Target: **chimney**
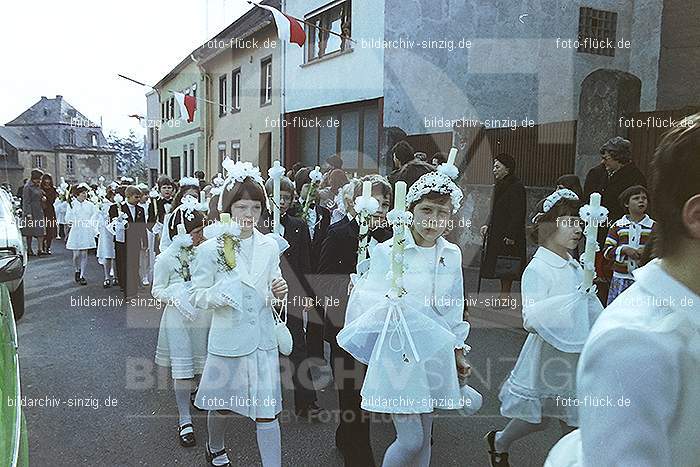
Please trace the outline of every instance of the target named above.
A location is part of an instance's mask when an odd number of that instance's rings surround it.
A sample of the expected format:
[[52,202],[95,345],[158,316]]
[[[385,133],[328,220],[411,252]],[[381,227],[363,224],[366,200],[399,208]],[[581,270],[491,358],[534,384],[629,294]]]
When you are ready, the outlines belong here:
[[63,96],[61,95],[56,95],[56,98],[57,100],[61,100]]
[[48,98],[45,96],[41,96],[41,100],[45,100]]

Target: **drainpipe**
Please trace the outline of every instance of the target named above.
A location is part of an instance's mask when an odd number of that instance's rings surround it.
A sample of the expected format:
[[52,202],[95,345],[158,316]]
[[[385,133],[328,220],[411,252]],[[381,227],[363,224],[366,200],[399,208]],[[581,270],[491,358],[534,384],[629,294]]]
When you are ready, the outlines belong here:
[[[200,124],[204,123],[204,168],[200,167],[199,170],[203,170],[205,173],[205,181],[207,177],[211,178],[211,174],[207,172],[211,169],[211,153],[210,149],[213,136],[210,107],[210,102],[204,102],[204,111],[203,115],[200,115]],[[207,101],[211,100],[210,98],[211,78],[204,68],[195,57],[193,52],[190,56],[195,63],[200,73],[200,78],[203,84],[204,90],[204,97]]]

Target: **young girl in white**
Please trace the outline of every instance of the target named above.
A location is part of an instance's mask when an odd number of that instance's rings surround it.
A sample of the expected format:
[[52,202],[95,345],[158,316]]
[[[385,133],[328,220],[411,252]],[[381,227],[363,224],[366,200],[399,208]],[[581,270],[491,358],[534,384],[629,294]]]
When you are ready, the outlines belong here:
[[578,424],[578,410],[575,405],[576,391],[576,369],[581,349],[593,323],[602,310],[602,306],[595,296],[595,288],[581,290],[583,271],[581,265],[567,252],[577,247],[582,234],[579,215],[580,204],[577,196],[571,190],[564,189],[557,191],[539,203],[536,215],[532,218],[531,239],[540,245],[524,272],[522,280],[523,325],[529,333],[514,368],[500,391],[501,415],[512,418],[502,431],[489,431],[485,437],[492,467],[508,467],[508,450],[513,442],[530,434],[546,429],[550,419],[558,419],[565,434]]
[[160,234],[159,251],[164,251],[169,246],[171,239],[168,226],[173,212],[181,203],[183,198],[188,195],[192,196],[199,200],[200,187],[199,189],[199,180],[192,177],[184,177],[179,180],[179,189],[170,208],[166,213],[164,217],[162,229]]
[[[353,288],[347,309],[345,327],[337,336],[338,344],[360,361],[369,364],[361,393],[363,409],[372,412],[391,413],[398,438],[388,447],[382,466],[430,465],[433,413],[435,409],[460,409],[473,403],[463,398],[460,380],[470,372],[463,354],[469,349],[465,342],[471,326],[463,319],[462,255],[459,247],[442,238],[451,215],[457,211],[462,198],[462,192],[447,176],[440,173],[430,173],[422,176],[410,189],[406,198],[413,220],[401,239],[400,230],[395,230],[394,238],[376,246],[371,255],[369,269]],[[391,293],[392,249],[396,241],[405,242],[403,266],[403,291]],[[388,218],[396,219],[395,211],[388,214]],[[480,405],[480,399],[472,402]],[[392,305],[399,301],[398,308]]]
[[161,320],[155,359],[156,365],[171,368],[174,391],[179,414],[178,435],[180,444],[186,448],[196,445],[190,410],[190,397],[193,379],[202,373],[206,356],[207,336],[211,319],[211,312],[207,309],[196,309],[190,305],[188,296],[191,278],[190,267],[197,247],[203,240],[204,217],[195,198],[187,196],[171,218],[169,228],[172,241],[169,247],[158,255],[154,267],[153,296],[166,305]]
[[82,183],[76,187],[73,199],[68,204],[65,219],[67,223],[71,225],[66,244],[66,248],[73,251],[73,262],[75,270],[75,281],[81,285],[86,285],[87,281],[84,277],[86,269],[88,257],[88,250],[96,248],[95,238],[97,233],[97,229],[95,223],[95,216],[97,212],[97,208],[92,202],[87,199],[90,188],[87,184]]
[[280,273],[279,248],[272,238],[264,235],[255,228],[266,202],[266,198],[259,171],[249,163],[236,163],[234,167],[229,167],[227,179],[219,199],[218,212],[229,214],[234,223],[218,223],[207,227],[205,235],[208,239],[198,249],[192,265],[192,290],[193,304],[199,308],[212,308],[212,320],[208,343],[208,354],[195,402],[198,408],[210,411],[208,415],[209,440],[206,449],[206,459],[212,465],[230,465],[224,445],[224,441],[228,417],[225,412],[234,412],[256,421],[258,446],[263,466],[281,466],[281,436],[277,416],[280,412],[282,400],[278,351],[272,305],[273,297],[280,299],[287,293],[287,286]]
[[97,257],[98,262],[103,266],[104,272],[103,288],[108,288],[115,284],[115,280],[112,272],[115,255],[114,238],[114,234],[109,230],[108,225],[110,221],[109,216],[109,210],[114,201],[115,195],[111,188],[107,188],[105,198],[96,215],[96,222],[98,226]]

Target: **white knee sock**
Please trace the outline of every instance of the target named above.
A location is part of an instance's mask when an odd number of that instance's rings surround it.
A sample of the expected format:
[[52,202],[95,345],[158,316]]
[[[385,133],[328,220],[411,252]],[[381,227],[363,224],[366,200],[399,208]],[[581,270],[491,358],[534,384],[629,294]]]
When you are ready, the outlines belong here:
[[86,270],[88,258],[88,254],[87,250],[80,250],[80,267],[81,277],[84,277]]
[[175,396],[179,414],[179,425],[181,426],[187,423],[191,423],[190,402],[190,398],[191,380],[181,379],[174,379],[173,381]]
[[[209,411],[207,420],[208,430],[208,448],[212,453],[222,450],[224,447],[224,441],[228,420],[228,416],[221,414],[216,411]],[[225,465],[229,460],[225,454],[214,459],[214,465]]]
[[263,467],[277,467],[281,466],[281,437],[279,421],[275,420],[269,422],[256,422],[256,436]]
[[497,452],[507,453],[513,442],[530,434],[546,429],[549,421],[548,419],[543,418],[541,423],[535,424],[518,419],[511,419],[504,429],[496,433],[494,444]]
[[396,431],[397,438],[389,447],[385,454],[382,467],[402,467],[408,465],[414,465],[418,458],[423,444],[423,428],[420,414],[392,414],[392,418]]
[[105,280],[106,280],[110,279],[112,264],[112,259],[104,259],[104,263],[103,265]]
[[421,419],[423,431],[423,437],[421,449],[417,459],[417,465],[420,467],[429,467],[431,455],[431,439],[433,423],[433,413],[428,413],[426,414],[421,414]]
[[80,251],[77,250],[73,250],[73,263],[75,271],[76,272],[80,272]]

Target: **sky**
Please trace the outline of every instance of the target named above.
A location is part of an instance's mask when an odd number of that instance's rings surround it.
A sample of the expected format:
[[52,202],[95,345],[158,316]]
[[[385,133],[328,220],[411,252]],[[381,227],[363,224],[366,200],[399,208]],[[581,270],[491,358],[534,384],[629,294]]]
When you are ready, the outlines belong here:
[[132,129],[142,136],[146,132],[130,114],[146,115],[146,89],[116,76],[120,73],[145,83],[154,85],[192,51],[222,30],[252,7],[244,0],[61,0],[1,0],[0,55],[3,65],[0,73],[0,125],[9,122],[44,96],[51,98],[60,95],[92,121],[99,122],[102,117],[104,135],[114,132],[124,136]]

